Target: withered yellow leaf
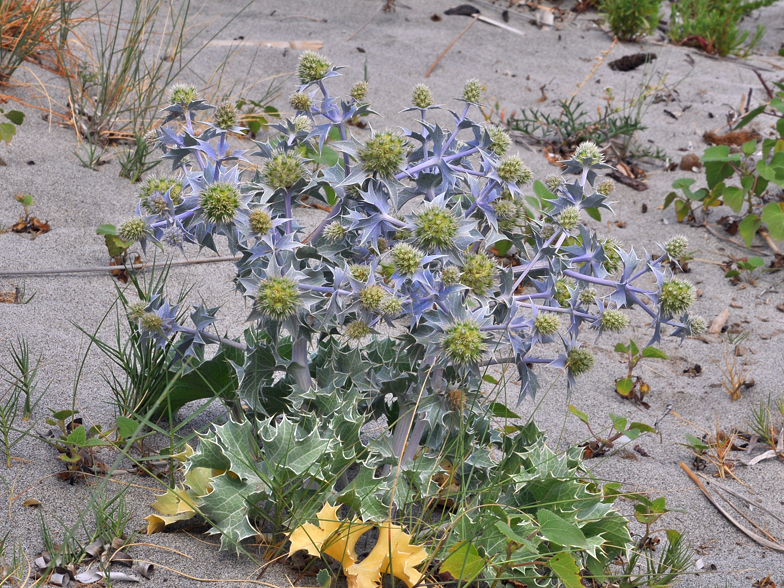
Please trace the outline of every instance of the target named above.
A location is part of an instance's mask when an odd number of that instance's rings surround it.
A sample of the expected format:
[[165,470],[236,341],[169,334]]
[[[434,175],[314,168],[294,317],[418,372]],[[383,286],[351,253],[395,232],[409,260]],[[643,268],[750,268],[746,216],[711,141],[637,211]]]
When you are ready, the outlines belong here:
[[409,588],[421,580],[422,574],[414,568],[427,559],[427,553],[423,547],[410,544],[411,536],[405,533],[399,526],[387,521],[379,528],[379,537],[377,543],[365,560],[358,564],[354,564],[345,570],[349,588],[376,588],[380,583],[382,573],[388,573],[404,581]]
[[309,555],[317,556],[321,553],[328,555],[340,562],[344,569],[355,563],[357,559],[355,548],[356,542],[363,533],[370,529],[374,525],[364,524],[360,520],[346,521],[339,521],[337,515],[340,506],[330,506],[327,502],[317,515],[318,521],[318,526],[310,523],[305,523],[293,530],[289,538],[291,543],[290,555],[300,550],[305,550]]

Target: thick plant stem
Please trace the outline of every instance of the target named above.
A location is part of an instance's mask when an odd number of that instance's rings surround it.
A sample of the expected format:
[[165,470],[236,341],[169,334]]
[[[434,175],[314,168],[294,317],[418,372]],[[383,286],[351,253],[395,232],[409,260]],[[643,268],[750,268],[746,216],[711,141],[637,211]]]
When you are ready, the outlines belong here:
[[296,385],[305,391],[309,390],[312,384],[308,364],[308,343],[306,337],[301,337],[292,345],[292,359],[291,372],[295,380]]

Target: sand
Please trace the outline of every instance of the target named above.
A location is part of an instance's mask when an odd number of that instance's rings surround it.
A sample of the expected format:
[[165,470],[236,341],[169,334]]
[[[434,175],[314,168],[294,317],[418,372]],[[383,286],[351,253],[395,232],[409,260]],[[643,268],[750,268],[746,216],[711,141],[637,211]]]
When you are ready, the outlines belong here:
[[[613,348],[619,337],[603,337],[593,348],[600,365],[582,379],[570,400],[559,381],[536,412],[536,423],[548,432],[550,446],[560,450],[587,439],[587,430],[564,409],[571,402],[600,427],[609,425],[609,412],[652,424],[671,402],[674,412],[662,421],[659,436],[647,436],[638,442],[650,458],[626,450],[585,463],[596,478],[624,482],[625,488],[666,496],[668,506],[684,511],[667,514],[658,525],[686,532],[701,564],[680,580],[680,587],[747,586],[771,573],[775,583],[784,583],[784,556],[757,545],[728,523],[692,484],[677,464],[693,460],[683,434],[702,435],[698,427],[743,428],[755,404],[782,396],[784,316],[775,306],[783,302],[782,274],[762,274],[754,285],[732,286],[716,263],[749,253],[700,229],[678,224],[673,211],[659,209],[675,178],[703,176],[683,171],[668,172],[650,165],[647,191],[641,193],[620,185],[614,195],[614,213],[595,228],[642,252],[676,234],[686,234],[696,257],[687,276],[703,291],[695,310],[710,320],[728,307],[729,321],[746,331],[747,369],[757,383],[733,403],[722,387],[724,359],[734,348],[722,335],[661,344],[671,361],[652,361],[637,371],[651,386],[648,411],[616,396],[613,381],[626,371]],[[442,16],[448,2],[429,0],[399,2],[395,13],[379,12],[352,40],[346,41],[377,11],[380,1],[351,0],[278,2],[257,0],[216,39],[262,41],[319,40],[328,59],[348,67],[333,86],[344,92],[367,71],[372,107],[383,116],[368,119],[374,129],[412,126],[413,115],[402,113],[414,84],[427,81],[439,103],[452,106],[466,79],[476,78],[486,84],[488,101],[509,112],[533,106],[554,113],[560,100],[577,91],[612,40],[589,11],[553,28],[540,29],[529,23],[527,9],[510,10],[509,25],[525,33],[522,37],[478,21],[455,45],[425,81],[423,76],[435,59],[469,22],[464,16]],[[11,224],[21,212],[12,195],[30,192],[35,198],[33,214],[52,223],[52,231],[33,240],[15,234],[0,235],[0,291],[19,284],[36,297],[27,305],[0,305],[0,361],[8,365],[7,345],[18,336],[26,337],[34,353],[44,355],[39,381],[52,384],[35,412],[38,434],[48,431],[43,419],[53,409],[69,408],[76,375],[88,342],[76,326],[92,332],[115,300],[117,283],[106,274],[74,274],[21,278],[3,277],[2,271],[104,266],[109,258],[95,227],[103,222],[118,223],[133,215],[138,187],[119,177],[118,154],[108,151],[109,162],[93,171],[82,166],[74,153],[79,147],[74,131],[42,120],[40,111],[22,107],[28,117],[10,146],[0,145],[0,155],[9,165],[1,168],[0,223]],[[590,110],[603,106],[608,87],[619,102],[637,94],[644,77],[666,73],[666,88],[676,100],[649,106],[637,142],[662,148],[673,161],[705,149],[702,132],[719,128],[751,89],[755,106],[765,94],[754,68],[769,82],[784,78],[784,60],[775,54],[784,39],[782,28],[770,27],[758,52],[747,61],[714,59],[693,49],[668,45],[658,35],[638,44],[615,44],[606,61],[639,51],[656,51],[658,58],[651,67],[621,74],[601,65],[577,95]],[[21,505],[24,498],[36,498],[58,537],[56,518],[71,526],[89,500],[90,485],[64,483],[53,475],[61,469],[54,449],[30,437],[15,447],[12,469],[0,468],[5,494],[15,498],[0,519],[0,534],[21,542],[29,558],[40,552],[39,512]],[[153,585],[184,586],[205,585],[163,568],[173,568],[196,578],[255,579],[258,564],[248,557],[217,552],[217,538],[169,533],[138,537],[137,541],[166,547],[133,546],[133,556],[158,564]],[[188,284],[210,305],[221,305],[219,328],[234,336],[241,332],[247,309],[231,289],[232,265],[224,263],[172,269],[171,285]],[[235,49],[224,75],[224,86],[237,91],[267,77],[294,72],[299,51],[249,46]],[[85,420],[111,428],[115,416],[105,380],[106,360],[94,351],[87,357],[75,398]],[[752,467],[737,466],[736,474],[743,483],[722,481],[781,515],[783,463],[769,459]],[[152,479],[125,477],[117,480],[137,484],[127,494],[134,514],[129,529],[142,529],[155,491],[163,488]],[[194,2],[207,37],[219,30],[243,5],[243,1]],[[226,47],[206,47],[183,80],[197,84],[226,57]],[[31,65],[16,78],[33,84],[39,78],[55,100],[64,103],[62,80]],[[557,171],[534,145],[515,146],[539,179]],[[744,26],[784,22],[784,3],[754,13]],[[275,586],[288,586],[298,573],[277,565],[260,579]],[[529,399],[516,406],[516,392],[510,389],[508,403],[526,418],[537,404]],[[484,15],[500,22],[505,4],[480,3]],[[639,312],[630,335],[642,344],[648,339]],[[275,104],[286,112],[293,76]],[[703,372],[693,379],[683,372],[697,363]],[[7,92],[29,101],[29,91],[18,87]],[[221,411],[213,410],[197,422],[204,426]],[[101,332],[113,336],[113,313]],[[260,95],[267,81],[242,95]],[[713,222],[729,211],[718,208],[709,217]],[[755,251],[770,260],[770,252],[762,243]],[[105,450],[100,456],[111,464],[117,455]],[[746,513],[764,521],[758,509]],[[312,212],[309,223],[317,222],[320,213]],[[623,229],[608,221],[625,221]],[[627,515],[631,503],[620,503]],[[675,119],[664,111],[682,113]]]

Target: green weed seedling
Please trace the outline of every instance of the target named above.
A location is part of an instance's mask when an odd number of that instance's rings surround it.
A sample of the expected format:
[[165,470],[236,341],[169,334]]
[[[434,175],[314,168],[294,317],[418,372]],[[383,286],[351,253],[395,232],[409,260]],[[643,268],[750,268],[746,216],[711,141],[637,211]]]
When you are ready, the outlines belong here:
[[9,144],[17,132],[17,127],[22,126],[25,116],[23,112],[15,110],[5,110],[0,107],[0,115],[10,122],[0,122],[0,140],[2,140]]
[[0,541],[0,586],[25,586],[29,575],[29,567],[26,575],[25,570],[26,559],[22,545],[19,543],[9,546],[8,541],[8,536],[10,532],[9,530],[4,537]]
[[120,158],[120,167],[121,165],[120,177],[128,179],[133,183],[140,181],[142,177],[146,172],[150,171],[160,164],[160,159],[156,158],[152,159],[152,147],[141,133],[136,132],[134,136],[134,141],[133,145],[124,151]]
[[736,284],[742,281],[756,287],[756,281],[761,273],[772,270],[764,268],[765,260],[761,257],[753,256],[742,259],[737,259],[733,262],[737,268],[728,270],[725,274],[725,278],[731,279],[732,283]]
[[91,426],[88,430],[82,423],[82,419],[77,417],[78,411],[66,410],[56,411],[52,409],[52,416],[46,419],[47,424],[58,427],[59,436],[52,439],[41,438],[46,442],[55,447],[60,454],[59,458],[66,466],[66,470],[60,474],[61,478],[72,482],[84,478],[84,473],[99,473],[105,468],[97,462],[93,454],[93,448],[111,446],[110,442],[106,440],[99,425]]
[[628,346],[621,343],[616,345],[614,350],[626,356],[628,370],[626,376],[620,379],[616,380],[616,392],[622,397],[636,402],[649,409],[649,405],[644,400],[645,396],[650,392],[650,386],[643,380],[641,376],[633,376],[633,371],[637,365],[641,360],[646,358],[653,359],[668,359],[668,356],[658,349],[652,346],[648,346],[640,350],[634,341],[630,339]]
[[784,240],[784,203],[777,200],[766,202],[765,198],[772,184],[784,189],[784,83],[773,82],[779,91],[769,102],[754,109],[741,119],[734,130],[741,129],[763,114],[777,118],[775,137],[749,141],[742,145],[740,152],[735,153],[727,146],[720,145],[707,148],[700,161],[704,162],[706,186],[693,191],[692,186],[697,182],[692,178],[680,178],[673,183],[674,190],[665,197],[663,209],[673,205],[679,222],[689,219],[697,220],[695,214],[701,207],[703,214],[709,208],[724,204],[743,217],[738,224],[738,231],[748,248],[758,233],[764,238],[776,241]]
[[635,440],[644,433],[655,433],[655,428],[640,422],[634,422],[628,423],[627,419],[613,413],[608,414],[612,424],[606,438],[596,434],[591,427],[588,415],[570,404],[567,409],[581,421],[585,424],[594,439],[583,443],[579,446],[584,449],[584,457],[589,458],[602,457],[615,447],[613,443],[624,437],[627,442]]

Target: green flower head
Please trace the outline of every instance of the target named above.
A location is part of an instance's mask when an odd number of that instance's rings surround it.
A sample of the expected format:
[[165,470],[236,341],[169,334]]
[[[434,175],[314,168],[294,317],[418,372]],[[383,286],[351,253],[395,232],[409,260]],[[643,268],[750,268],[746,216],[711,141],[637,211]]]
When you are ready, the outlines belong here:
[[491,142],[489,149],[499,157],[503,156],[507,151],[511,145],[511,139],[509,135],[505,130],[498,126],[493,125],[487,129]]
[[609,274],[613,274],[620,270],[622,266],[622,260],[619,251],[621,247],[619,243],[614,238],[610,237],[602,242],[603,251],[607,259],[604,263],[604,268]]
[[424,254],[414,247],[405,243],[398,243],[391,251],[392,262],[395,269],[398,273],[404,276],[408,276],[417,272],[420,268],[421,261]]
[[130,242],[135,242],[140,240],[146,236],[147,232],[147,228],[143,219],[137,217],[128,220],[121,224],[118,230],[118,234],[123,241]]
[[482,296],[493,287],[493,283],[497,270],[496,263],[483,253],[467,255],[460,280],[462,284],[468,287],[477,295]]
[[609,309],[611,310],[605,310],[602,315],[600,321],[601,327],[605,330],[613,332],[619,332],[626,328],[628,324],[628,318],[624,313],[619,310]]
[[353,85],[350,91],[350,95],[355,101],[360,102],[366,97],[368,89],[368,84],[364,81],[360,81]]
[[587,306],[593,303],[596,299],[598,295],[597,290],[593,288],[586,288],[580,291],[578,298],[581,303]]
[[249,216],[249,223],[252,231],[259,235],[265,235],[272,227],[271,219],[268,213],[261,209],[257,208],[252,211]]
[[142,185],[140,192],[141,206],[154,214],[159,214],[165,211],[167,206],[163,196],[168,189],[170,198],[173,204],[178,205],[182,202],[182,194],[183,186],[182,182],[174,178],[161,176],[149,177]]
[[481,95],[485,88],[477,79],[472,79],[467,81],[464,87],[462,96],[463,100],[471,103],[478,104],[481,100]]
[[555,334],[561,326],[560,316],[556,313],[538,313],[534,321],[534,329],[541,335],[547,336]]
[[375,285],[369,285],[360,292],[360,300],[363,307],[368,310],[378,310],[382,302],[387,296],[386,291],[381,286]]
[[681,235],[669,239],[663,246],[665,251],[670,258],[670,259],[677,260],[687,253],[688,241],[686,237]]
[[361,339],[371,334],[371,329],[366,322],[359,320],[354,320],[346,326],[345,335],[351,339]]
[[576,348],[570,351],[567,356],[567,364],[572,373],[576,376],[578,376],[590,370],[594,364],[594,356],[588,349]]
[[690,326],[692,335],[697,336],[701,335],[706,331],[707,327],[704,317],[696,316],[691,318],[690,322]]
[[608,178],[601,181],[597,186],[597,192],[602,195],[606,197],[613,193],[615,188],[615,184],[612,180]]
[[139,326],[144,331],[155,333],[161,333],[163,322],[161,316],[160,316],[154,312],[146,312],[139,318]]
[[393,316],[397,315],[401,313],[403,309],[402,304],[400,300],[392,296],[386,296],[381,302],[379,306],[379,310],[385,315],[389,316]]
[[433,105],[434,102],[430,88],[424,84],[419,84],[414,87],[412,95],[412,103],[417,108],[425,109]]
[[518,184],[526,184],[530,182],[532,178],[532,172],[523,162],[518,156],[511,156],[501,161],[497,168],[498,175],[503,181]]
[[548,189],[553,193],[559,186],[563,184],[563,178],[558,174],[549,174],[545,179],[545,184]]
[[272,319],[280,321],[287,319],[296,313],[299,303],[299,291],[294,280],[281,276],[268,278],[260,283],[256,296],[256,306],[261,313]]
[[659,303],[662,310],[667,314],[675,315],[685,312],[694,302],[696,298],[695,290],[692,284],[685,280],[674,278],[663,283]]
[[293,94],[290,98],[290,104],[294,110],[299,111],[305,111],[309,110],[312,105],[312,101],[309,95],[302,92],[298,92]]
[[302,84],[308,84],[324,78],[332,64],[323,56],[313,51],[305,51],[300,57],[298,65],[298,74]]
[[301,158],[295,155],[287,153],[279,153],[266,163],[263,174],[266,183],[274,189],[278,189],[283,188],[287,189],[291,187],[304,177],[306,172],[304,165]]
[[416,215],[414,221],[415,227],[415,235],[418,242],[429,251],[431,251],[436,248],[445,249],[451,247],[458,232],[459,226],[457,219],[447,210],[436,206],[431,206]]
[[475,363],[481,358],[485,348],[485,342],[479,327],[474,321],[469,320],[465,320],[456,323],[447,329],[442,342],[443,347],[448,358],[458,364],[466,364]]
[[563,209],[557,218],[558,222],[565,231],[570,232],[576,228],[579,222],[579,209],[574,206],[570,206]]
[[211,222],[218,223],[227,223],[234,220],[241,205],[240,193],[234,185],[222,182],[217,182],[206,187],[201,193],[199,198],[201,207],[205,218]]
[[346,229],[338,222],[332,222],[326,226],[323,232],[324,237],[329,241],[334,243],[342,239],[346,233]]
[[136,302],[128,305],[127,310],[127,316],[129,320],[134,321],[139,321],[146,312],[145,308],[145,304],[141,302]]
[[399,170],[405,158],[403,137],[390,131],[385,131],[370,138],[358,151],[358,155],[365,169],[378,174],[382,177],[391,177]]
[[352,278],[359,281],[363,282],[367,281],[370,275],[370,266],[366,265],[358,264],[352,264],[348,266],[348,271]]
[[174,84],[169,91],[169,96],[170,104],[175,105],[185,106],[199,99],[199,94],[193,86],[186,84]]
[[460,269],[456,266],[451,265],[446,267],[442,270],[441,279],[442,283],[446,286],[457,284],[459,282],[461,275]]
[[586,159],[590,160],[590,164],[601,163],[604,161],[604,155],[596,144],[592,141],[585,141],[580,144],[575,151],[573,158],[581,163]]
[[554,297],[561,307],[568,307],[571,297],[570,288],[574,287],[574,280],[567,278],[557,279]]
[[238,111],[235,104],[230,101],[223,101],[217,107],[214,114],[214,124],[220,129],[225,130],[229,130],[237,126],[239,121]]

